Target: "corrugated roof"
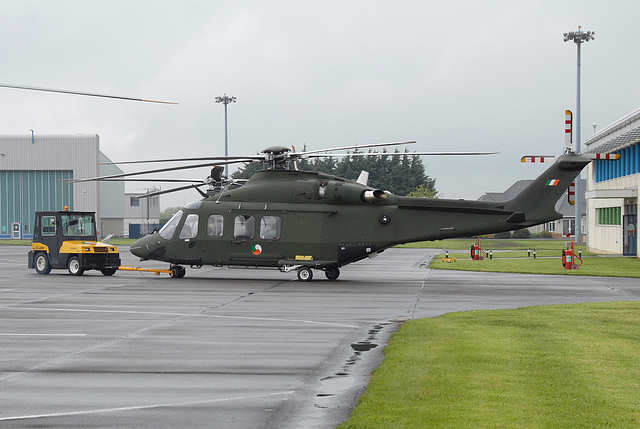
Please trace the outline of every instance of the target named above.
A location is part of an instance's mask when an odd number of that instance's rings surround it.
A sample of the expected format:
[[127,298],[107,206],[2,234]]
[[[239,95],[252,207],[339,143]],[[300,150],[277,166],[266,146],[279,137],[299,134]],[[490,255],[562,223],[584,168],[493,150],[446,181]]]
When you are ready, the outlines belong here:
[[585,153],[611,153],[640,142],[640,126],[632,129],[611,139],[607,140],[600,144],[587,150]]

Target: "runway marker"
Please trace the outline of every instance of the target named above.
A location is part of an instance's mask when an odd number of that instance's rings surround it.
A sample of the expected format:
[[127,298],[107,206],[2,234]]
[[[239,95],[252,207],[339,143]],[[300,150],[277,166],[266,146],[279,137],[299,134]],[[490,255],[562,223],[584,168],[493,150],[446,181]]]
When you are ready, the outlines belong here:
[[225,402],[242,400],[275,397],[273,396],[291,395],[295,391],[284,391],[269,394],[232,397],[189,402],[175,403],[160,404],[136,406],[111,408],[94,410],[80,411],[61,413],[42,414],[7,417],[0,417],[0,421],[10,421],[49,418],[85,415],[114,412],[143,410],[170,407],[180,407]]

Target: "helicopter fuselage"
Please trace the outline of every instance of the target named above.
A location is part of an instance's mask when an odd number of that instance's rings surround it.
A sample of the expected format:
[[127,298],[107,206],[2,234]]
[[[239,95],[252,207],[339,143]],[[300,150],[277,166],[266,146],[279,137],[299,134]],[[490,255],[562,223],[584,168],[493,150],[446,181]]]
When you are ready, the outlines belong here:
[[[518,229],[557,219],[561,216],[554,209],[555,203],[580,171],[590,161],[576,155],[564,155],[515,199],[502,202],[401,197],[360,183],[321,173],[292,170],[266,170],[257,172],[246,184],[237,189],[220,192],[206,199],[189,204],[175,215],[159,232],[144,237],[132,244],[131,252],[140,258],[163,261],[176,265],[203,266],[237,266],[320,269],[337,274],[339,267],[374,255],[401,243],[477,235]],[[554,186],[546,185],[552,178]]]

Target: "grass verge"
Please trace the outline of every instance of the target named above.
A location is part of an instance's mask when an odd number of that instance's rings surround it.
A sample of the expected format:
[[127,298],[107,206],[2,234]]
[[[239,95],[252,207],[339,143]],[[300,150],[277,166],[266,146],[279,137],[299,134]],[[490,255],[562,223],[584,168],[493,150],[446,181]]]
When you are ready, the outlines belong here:
[[617,302],[533,307],[511,310],[452,313],[437,318],[416,320],[405,323],[393,336],[385,351],[386,359],[372,375],[371,382],[349,420],[341,425],[340,429],[367,428],[451,428],[501,427],[518,428],[548,427],[597,428],[601,427],[636,428],[640,426],[640,360],[638,349],[640,316],[640,302]]
[[[583,257],[584,263],[576,270],[565,270],[561,263],[561,254],[556,251],[556,257],[543,257],[535,258],[517,257],[510,259],[507,253],[501,253],[499,257],[494,252],[494,259],[487,259],[476,261],[471,260],[467,252],[461,256],[467,259],[458,259],[454,262],[448,263],[441,261],[445,254],[436,256],[430,264],[430,268],[466,271],[522,273],[537,274],[571,275],[588,276],[627,277],[640,278],[640,259],[627,257]],[[456,258],[456,254],[449,254],[450,258]]]

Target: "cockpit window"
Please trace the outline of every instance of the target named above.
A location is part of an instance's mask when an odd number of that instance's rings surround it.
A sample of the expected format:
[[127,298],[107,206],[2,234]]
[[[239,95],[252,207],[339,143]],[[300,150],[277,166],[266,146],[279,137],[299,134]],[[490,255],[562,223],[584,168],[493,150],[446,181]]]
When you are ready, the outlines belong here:
[[183,214],[182,210],[177,211],[171,219],[161,228],[159,232],[160,236],[168,240],[172,238],[177,226],[180,221]]
[[198,229],[198,225],[199,215],[191,213],[193,214],[188,214],[179,235],[179,239],[191,239],[197,236]]

